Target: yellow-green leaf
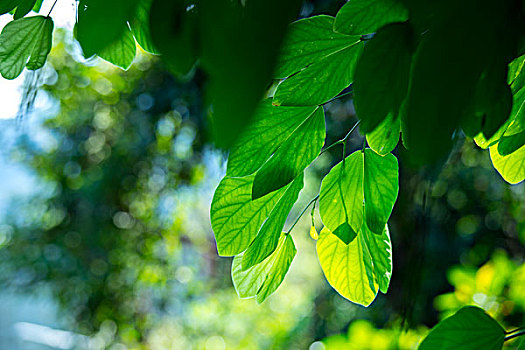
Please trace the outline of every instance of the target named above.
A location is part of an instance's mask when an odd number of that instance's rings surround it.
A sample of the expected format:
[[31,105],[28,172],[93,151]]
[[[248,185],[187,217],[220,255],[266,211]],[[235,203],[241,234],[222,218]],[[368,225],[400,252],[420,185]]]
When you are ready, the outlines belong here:
[[376,297],[378,285],[374,277],[373,266],[372,260],[365,241],[362,234],[358,234],[356,239],[347,245],[325,227],[321,232],[317,245],[317,252],[322,269],[330,285],[342,296],[355,303],[365,306],[369,306]]
[[291,236],[284,233],[282,233],[279,240],[277,248],[273,253],[260,263],[246,270],[242,270],[242,262],[243,256],[241,255],[235,257],[232,264],[232,280],[239,297],[246,298],[257,297],[257,302],[261,303],[278,288],[284,279],[287,272],[296,253],[296,249]]
[[494,167],[500,174],[504,180],[512,184],[516,184],[519,183],[525,179],[525,144],[520,148],[514,152],[508,155],[504,156],[499,153],[497,144],[490,147],[490,156]]

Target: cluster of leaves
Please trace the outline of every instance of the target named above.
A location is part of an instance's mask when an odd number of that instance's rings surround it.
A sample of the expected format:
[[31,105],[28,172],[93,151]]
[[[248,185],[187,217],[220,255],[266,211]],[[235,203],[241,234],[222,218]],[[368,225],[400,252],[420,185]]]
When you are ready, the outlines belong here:
[[[390,153],[396,146],[401,132],[410,159],[416,164],[435,163],[446,156],[453,142],[453,134],[461,130],[483,147],[491,147],[492,163],[509,183],[518,183],[525,177],[523,134],[522,68],[524,57],[519,55],[520,32],[516,29],[523,21],[520,2],[501,2],[425,4],[424,11],[412,2],[353,0],[343,6],[335,17],[321,15],[300,20],[292,24],[282,47],[274,76],[280,79],[272,98],[262,102],[251,125],[242,133],[230,154],[227,173],[217,190],[210,210],[220,256],[236,255],[232,276],[241,297],[256,296],[260,302],[282,281],[295,253],[289,232],[281,233],[287,216],[301,188],[303,170],[320,154],[324,138],[323,105],[350,87],[353,91],[356,112],[371,149],[357,151],[347,157],[344,145],[348,136],[339,142],[343,144],[343,160],[333,167],[322,183],[319,198],[319,210],[325,228],[321,233],[317,246],[320,263],[330,284],[344,296],[358,304],[369,305],[379,290],[386,293],[391,273],[391,247],[387,223],[398,193],[397,159]],[[486,34],[493,55],[485,54],[487,43],[479,33]],[[495,16],[491,28],[487,28],[488,16]],[[473,15],[469,13],[475,4],[479,10]],[[505,40],[495,37],[493,33],[503,33]],[[474,57],[484,57],[473,65]]]

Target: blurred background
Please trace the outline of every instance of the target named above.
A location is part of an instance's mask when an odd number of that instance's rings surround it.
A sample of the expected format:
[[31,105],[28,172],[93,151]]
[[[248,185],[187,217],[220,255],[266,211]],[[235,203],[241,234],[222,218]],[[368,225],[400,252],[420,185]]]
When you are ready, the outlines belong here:
[[[432,326],[464,305],[479,305],[510,330],[525,325],[525,184],[507,185],[492,167],[487,151],[480,150],[469,140],[461,140],[441,172],[415,170],[404,166],[402,151],[397,152],[400,158],[400,195],[390,222],[394,259],[394,270],[389,292],[379,296],[369,308],[358,306],[337,295],[324,279],[315,254],[315,242],[309,237],[310,217],[306,214],[292,233],[299,251],[281,288],[260,306],[253,300],[240,300],[234,291],[230,276],[231,259],[218,257],[209,218],[209,208],[214,190],[225,171],[226,152],[215,149],[207,134],[207,114],[202,108],[201,91],[207,80],[197,69],[184,81],[175,81],[156,57],[141,53],[126,73],[98,59],[85,61],[67,29],[55,32],[54,47],[45,68],[37,72],[26,72],[14,82],[1,82],[3,104],[0,119],[0,349],[208,349],[413,349]],[[291,222],[318,191],[321,179],[340,158],[340,148],[324,154],[307,169],[306,186],[290,217]],[[327,145],[343,137],[357,120],[350,100],[341,99],[327,104]],[[342,4],[332,1],[306,2],[301,15],[335,12]],[[351,148],[361,148],[364,139],[357,132],[350,141]]]

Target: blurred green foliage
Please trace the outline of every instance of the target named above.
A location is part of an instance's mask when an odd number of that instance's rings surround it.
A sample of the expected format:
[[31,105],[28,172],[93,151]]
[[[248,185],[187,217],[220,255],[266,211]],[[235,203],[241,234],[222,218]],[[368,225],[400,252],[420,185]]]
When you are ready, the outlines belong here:
[[[260,307],[252,300],[239,300],[229,281],[230,260],[218,258],[209,222],[208,212],[211,192],[222,174],[221,156],[207,148],[199,91],[204,80],[198,71],[190,82],[177,83],[155,59],[141,54],[126,73],[100,61],[80,62],[70,39],[60,36],[51,52],[46,80],[39,90],[59,104],[59,111],[44,123],[51,140],[50,147],[42,148],[28,136],[13,153],[14,160],[25,164],[45,182],[47,190],[10,207],[10,220],[0,225],[0,286],[21,293],[36,293],[48,287],[60,303],[65,328],[90,336],[97,348],[204,349],[308,348],[313,349],[414,349],[429,328],[464,305],[480,305],[508,329],[523,325],[525,318],[525,251],[525,185],[508,186],[491,166],[488,154],[467,143],[455,151],[437,179],[401,166],[401,192],[391,220],[394,268],[389,295],[381,295],[369,309],[358,308],[333,292],[323,279],[315,254],[315,245],[308,235],[311,220],[303,217],[293,235],[299,251],[284,285]],[[356,122],[351,102],[344,99],[327,104],[327,134],[336,141]],[[333,162],[340,157],[340,148],[327,152],[307,171],[305,193],[299,200],[299,209],[308,201]],[[362,136],[354,136],[347,147],[355,150],[363,144]]]

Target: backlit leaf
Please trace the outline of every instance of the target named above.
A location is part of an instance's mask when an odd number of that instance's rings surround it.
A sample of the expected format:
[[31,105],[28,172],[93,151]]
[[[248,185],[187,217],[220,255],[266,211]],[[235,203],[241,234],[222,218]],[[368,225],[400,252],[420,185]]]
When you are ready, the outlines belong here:
[[244,270],[258,264],[271,254],[277,247],[278,241],[289,213],[297,200],[299,193],[303,187],[303,175],[301,174],[288,186],[285,192],[274,206],[267,219],[262,226],[254,240],[243,255],[242,264],[242,269]]
[[279,84],[275,92],[273,101],[274,105],[305,106],[318,105],[323,103],[334,97],[352,83],[357,60],[361,54],[363,47],[363,42],[353,42],[350,46],[318,60],[296,74],[289,77]]
[[398,184],[398,165],[396,157],[391,154],[380,156],[370,149],[365,149],[364,158],[364,179],[363,184],[364,188],[365,210],[365,222],[369,229],[374,233],[381,235],[390,216],[397,198],[399,185]]
[[215,236],[219,255],[224,256],[231,256],[239,254],[247,248],[256,236],[261,226],[268,217],[274,206],[282,195],[287,190],[284,188],[267,195],[256,200],[252,200],[252,188],[254,175],[246,177],[223,178],[216,190],[212,202],[210,211],[211,223]]
[[381,235],[374,234],[368,229],[366,225],[363,225],[362,230],[367,246],[373,262],[374,272],[378,282],[380,291],[386,295],[392,274],[393,265],[392,254],[392,246],[388,226],[386,225]]
[[317,252],[321,267],[330,285],[341,295],[352,302],[365,306],[370,305],[375,298],[378,286],[373,274],[373,266],[371,257],[362,234],[358,234],[356,238],[349,244],[345,244],[325,227],[321,232],[317,244]]
[[270,157],[314,111],[317,107],[281,107],[273,106],[270,99],[266,99],[261,102],[250,124],[239,137],[235,145],[233,146],[228,158],[227,176],[244,176],[252,174],[260,168]]
[[277,78],[285,78],[320,60],[325,57],[355,44],[360,40],[360,36],[350,36],[334,32],[333,27],[334,18],[326,15],[320,15],[299,20],[291,24],[288,32],[281,49],[275,74],[273,75]]
[[287,272],[296,253],[296,249],[291,236],[282,233],[279,239],[278,245],[274,252],[263,261],[257,265],[253,266],[247,270],[243,270],[241,266],[243,257],[242,255],[236,256],[233,261],[232,268],[232,280],[239,297],[244,298],[257,297],[257,302],[261,303],[278,288],[284,279]]
[[324,142],[326,132],[323,107],[319,107],[316,111],[309,116],[281,145],[272,156],[257,172],[254,180],[253,189],[253,199],[259,198],[288,184],[310,164],[319,154]]
[[510,154],[505,156],[501,155],[498,150],[498,145],[490,146],[490,157],[492,161],[494,167],[500,174],[504,180],[512,184],[516,184],[519,183],[525,179],[525,145],[521,146],[521,148]]
[[[355,237],[361,228],[363,221],[364,210],[363,206],[364,202],[363,183],[364,172],[363,167],[364,153],[360,151],[356,151],[350,155],[343,161],[334,166],[322,181],[320,193],[319,206],[320,213],[323,223],[331,232],[344,235],[338,237],[347,244]],[[343,223],[349,226],[344,226],[336,231]],[[350,227],[353,233],[347,232]]]

